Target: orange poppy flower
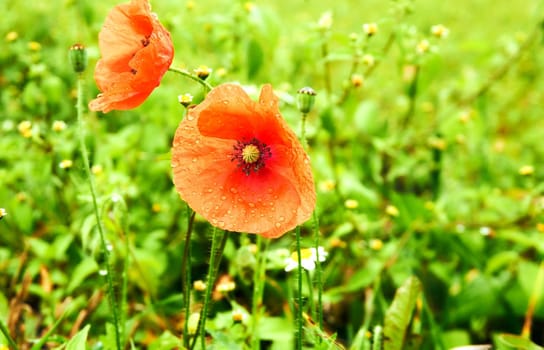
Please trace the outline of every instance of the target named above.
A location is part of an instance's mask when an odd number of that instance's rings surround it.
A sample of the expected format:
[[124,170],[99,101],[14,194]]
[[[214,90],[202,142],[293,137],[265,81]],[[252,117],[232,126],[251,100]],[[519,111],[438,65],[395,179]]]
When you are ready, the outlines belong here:
[[179,194],[192,208],[215,226],[225,230],[260,234],[265,237],[273,238],[278,237],[309,219],[315,206],[316,196],[309,158],[294,133],[279,114],[278,100],[269,84],[263,87],[258,102],[253,102],[240,86],[235,84],[222,84],[212,90],[202,103],[189,111],[187,116],[180,124],[175,134],[172,151],[173,181]]
[[173,58],[173,45],[169,33],[161,24],[151,10],[148,0],[133,0],[129,3],[121,4],[113,8],[107,17],[99,35],[99,47],[103,57],[97,62],[94,75],[95,80],[101,92],[96,99],[92,100],[89,104],[90,110],[106,112],[113,110],[123,110],[135,108],[141,104],[160,83],[163,76],[170,66]]

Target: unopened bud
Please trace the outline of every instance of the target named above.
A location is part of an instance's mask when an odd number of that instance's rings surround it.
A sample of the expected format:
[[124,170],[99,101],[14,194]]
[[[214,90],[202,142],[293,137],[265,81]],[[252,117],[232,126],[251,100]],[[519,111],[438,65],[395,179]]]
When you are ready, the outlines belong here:
[[85,47],[81,44],[77,43],[72,45],[69,51],[69,57],[73,68],[76,73],[82,73],[86,69],[87,63],[87,55]]
[[300,89],[299,89],[297,93],[298,93],[297,100],[297,106],[301,113],[306,114],[310,112],[314,104],[315,100],[316,92],[310,87],[304,87]]

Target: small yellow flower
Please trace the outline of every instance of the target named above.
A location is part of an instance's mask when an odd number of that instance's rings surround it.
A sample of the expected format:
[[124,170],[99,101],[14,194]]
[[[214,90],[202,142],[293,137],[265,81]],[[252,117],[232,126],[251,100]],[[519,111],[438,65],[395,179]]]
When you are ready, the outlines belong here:
[[363,25],[363,30],[369,37],[374,35],[377,34],[378,30],[378,27],[376,23],[366,23],[364,24]]
[[33,51],[37,51],[41,50],[41,45],[40,43],[35,41],[32,41],[28,43],[28,48]]
[[449,34],[449,29],[443,25],[441,24],[436,24],[438,25],[433,25],[431,28],[431,33],[438,38],[446,38]]
[[521,167],[518,172],[519,172],[520,175],[526,176],[533,175],[535,170],[533,166],[531,165],[525,165]]
[[348,199],[344,202],[344,206],[348,209],[356,209],[359,205],[358,201],[354,199]]
[[355,88],[362,86],[364,82],[364,79],[362,75],[358,74],[353,74],[351,77],[351,83]]
[[373,66],[375,63],[375,59],[373,55],[369,54],[364,54],[362,58],[362,63],[365,65],[369,67]]
[[423,54],[429,51],[430,49],[430,44],[428,40],[426,39],[422,39],[421,42],[420,40],[416,46],[416,50],[419,54]]
[[400,214],[398,208],[392,205],[388,205],[385,210],[386,214],[387,214],[393,217],[397,217]]
[[193,10],[195,6],[195,2],[191,0],[190,0],[186,2],[186,9],[189,10]]
[[473,114],[472,110],[465,110],[460,113],[458,118],[460,122],[465,123],[466,123],[472,119]]
[[221,67],[216,70],[216,76],[220,78],[225,77],[228,72],[226,68],[222,67]]
[[27,194],[24,192],[18,192],[15,196],[16,200],[19,202],[24,202],[27,198]]
[[249,250],[252,254],[256,254],[258,251],[258,246],[255,244],[250,244],[248,248],[249,248]]
[[32,124],[30,121],[26,120],[21,122],[20,122],[17,127],[19,132],[22,136],[26,138],[30,138],[32,135]]
[[161,205],[158,203],[153,203],[152,206],[152,212],[157,213],[161,211]]
[[253,2],[247,2],[245,3],[244,4],[244,9],[249,13],[253,11],[256,6]]
[[536,228],[539,232],[544,233],[544,223],[537,223]]
[[347,246],[346,242],[338,238],[334,237],[332,238],[331,238],[329,242],[329,246],[332,248],[344,248]]
[[65,130],[67,125],[66,124],[64,121],[56,120],[55,120],[52,125],[52,127],[53,131],[58,132]]
[[0,208],[0,219],[1,219],[5,216],[7,215],[7,210],[6,212],[5,208]]
[[431,201],[426,201],[424,204],[424,206],[427,210],[432,211],[435,209],[435,203]]
[[247,317],[247,314],[240,310],[233,310],[232,313],[232,319],[235,323],[239,323],[244,321]]
[[18,37],[18,33],[14,31],[13,31],[6,33],[5,39],[6,41],[11,42],[15,41]]
[[228,275],[224,275],[219,278],[219,280],[215,288],[215,291],[221,293],[226,293],[232,291],[236,288],[236,284],[232,278]]
[[95,175],[99,175],[103,173],[103,169],[102,165],[98,164],[96,164],[91,167],[91,172]]
[[383,247],[383,241],[379,239],[370,239],[369,242],[369,247],[373,250],[378,251],[382,249]]
[[197,291],[201,292],[206,290],[206,285],[204,281],[200,280],[197,280],[193,282],[193,289]]
[[59,163],[59,167],[62,169],[68,169],[72,167],[73,165],[73,161],[69,159],[64,159]]
[[193,96],[191,94],[187,93],[183,94],[178,96],[178,100],[180,104],[186,107],[190,105],[191,104],[193,100]]
[[336,185],[334,181],[332,180],[324,180],[319,183],[319,189],[323,192],[330,192],[334,190]]
[[435,149],[443,151],[446,147],[447,145],[446,141],[443,138],[439,137],[433,136],[428,139],[428,143],[430,147]]
[[204,80],[209,77],[213,70],[207,66],[205,65],[201,65],[195,69],[194,72],[200,79]]
[[331,28],[333,23],[333,19],[332,12],[328,11],[324,13],[323,13],[319,20],[318,21],[318,28],[322,30],[327,30]]

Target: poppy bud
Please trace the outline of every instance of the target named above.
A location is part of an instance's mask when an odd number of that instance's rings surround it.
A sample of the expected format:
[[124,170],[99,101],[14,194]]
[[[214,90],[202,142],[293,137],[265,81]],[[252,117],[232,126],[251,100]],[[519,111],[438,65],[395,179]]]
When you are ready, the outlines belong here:
[[297,93],[298,93],[297,100],[297,106],[300,111],[305,114],[307,114],[312,108],[314,104],[315,100],[316,92],[310,87],[304,87],[300,89],[299,89]]
[[69,58],[73,68],[76,73],[82,73],[85,69],[87,65],[87,55],[85,47],[81,44],[77,43],[70,47],[69,54]]

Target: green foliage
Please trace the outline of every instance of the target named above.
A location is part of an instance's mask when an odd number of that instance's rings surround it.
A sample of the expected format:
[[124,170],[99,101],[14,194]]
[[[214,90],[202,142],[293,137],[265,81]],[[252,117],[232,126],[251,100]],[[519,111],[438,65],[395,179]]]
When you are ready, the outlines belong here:
[[414,277],[410,277],[396,292],[392,303],[386,312],[384,321],[383,334],[383,348],[386,350],[398,350],[403,349],[406,342],[406,332],[410,322],[412,315],[414,309],[422,287],[418,279]]
[[[174,65],[191,71],[203,63],[214,70],[206,81],[213,85],[237,80],[253,95],[264,82],[273,84],[284,118],[298,133],[301,121],[295,94],[304,85],[316,90],[315,104],[306,119],[306,134],[317,188],[320,243],[329,254],[323,264],[323,329],[319,328],[316,272],[309,273],[303,287],[303,305],[297,305],[295,274],[283,270],[294,249],[294,234],[270,241],[266,251],[255,251],[255,236],[230,233],[218,271],[219,282],[228,276],[236,286],[233,291],[219,292],[213,287],[205,333],[210,349],[247,349],[255,330],[262,349],[292,349],[295,337],[294,317],[300,306],[304,314],[304,349],[378,349],[382,341],[385,349],[446,349],[474,344],[492,344],[499,349],[540,349],[543,344],[544,308],[540,266],[544,255],[544,148],[542,141],[544,107],[543,8],[540,0],[528,0],[515,5],[505,1],[464,1],[454,4],[426,0],[364,1],[295,1],[257,2],[152,0],[153,9],[171,33],[176,51]],[[109,262],[125,349],[183,349],[185,322],[202,309],[203,293],[191,284],[207,280],[211,236],[209,224],[196,215],[190,242],[184,242],[190,214],[172,186],[170,160],[171,137],[186,111],[177,101],[178,94],[191,93],[197,104],[204,96],[200,85],[170,73],[138,109],[101,114],[84,110],[85,134],[111,261],[105,261],[79,146],[76,118],[76,78],[69,61],[69,48],[76,43],[85,44],[89,63],[82,74],[85,104],[98,93],[92,70],[99,56],[98,34],[108,11],[123,0],[91,1],[64,0],[40,1],[0,1],[0,150],[0,207],[7,211],[0,221],[0,347],[22,348],[115,349],[117,340],[107,293],[104,264]],[[264,255],[265,275],[257,328],[251,326],[253,274],[260,253]],[[186,272],[181,269],[185,245],[191,248],[189,294],[182,295]],[[301,227],[303,248],[313,247],[312,222]],[[449,29],[449,36],[433,35],[433,26],[441,23]],[[378,31],[370,37],[363,31],[363,23],[377,23]]]

